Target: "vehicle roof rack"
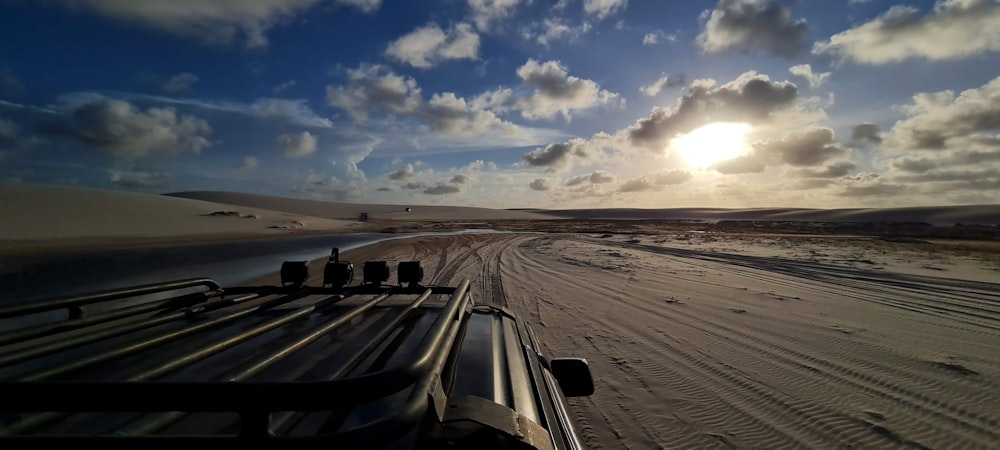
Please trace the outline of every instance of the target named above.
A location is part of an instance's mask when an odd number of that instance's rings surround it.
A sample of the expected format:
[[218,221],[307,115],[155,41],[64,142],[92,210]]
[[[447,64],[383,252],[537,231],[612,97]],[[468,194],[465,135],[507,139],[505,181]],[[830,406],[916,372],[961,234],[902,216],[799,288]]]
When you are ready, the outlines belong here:
[[[473,309],[467,280],[454,287],[366,285],[342,288],[302,286],[264,286],[223,289],[211,279],[201,278],[154,284],[0,308],[0,396],[2,400],[1,445],[84,439],[109,444],[175,445],[182,441],[243,442],[247,437],[264,444],[329,444],[352,447],[380,445],[398,438],[423,419],[430,402],[444,404],[440,377],[465,316]],[[224,351],[256,346],[218,379],[205,363]],[[360,346],[329,344],[328,337],[336,332],[346,335],[365,334]],[[303,378],[282,379],[269,370],[288,361]],[[296,434],[295,428],[322,412],[326,415],[314,433]],[[200,435],[156,434],[184,421]],[[311,366],[307,347],[328,357],[323,364]],[[220,425],[221,434],[204,434],[205,420]],[[197,413],[207,417],[203,421],[187,420]],[[406,337],[422,333],[420,340]],[[11,328],[11,323],[28,325]]]

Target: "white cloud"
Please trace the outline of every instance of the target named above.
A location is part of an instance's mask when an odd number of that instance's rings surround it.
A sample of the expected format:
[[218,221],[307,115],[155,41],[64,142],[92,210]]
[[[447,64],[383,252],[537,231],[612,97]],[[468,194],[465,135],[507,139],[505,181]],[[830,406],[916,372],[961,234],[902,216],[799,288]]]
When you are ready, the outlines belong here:
[[364,181],[363,179],[356,179],[348,181],[339,179],[335,176],[328,176],[319,174],[310,169],[310,170],[298,185],[293,187],[292,191],[298,194],[321,200],[330,201],[358,201],[364,197],[363,187],[360,183]]
[[457,193],[461,192],[461,188],[454,184],[446,183],[442,182],[430,187],[424,189],[423,193],[429,195],[445,195]]
[[175,94],[190,91],[192,87],[200,78],[196,75],[191,73],[184,72],[175,75],[169,78],[161,87],[167,93]]
[[[86,9],[115,20],[129,22],[160,31],[196,39],[210,45],[229,45],[240,40],[248,47],[265,47],[268,42],[265,34],[271,28],[285,23],[314,6],[320,0],[258,0],[254,1],[222,0],[209,1],[197,0],[61,0],[63,4],[72,9]],[[350,3],[368,4],[373,3],[354,0]]]
[[355,121],[362,122],[366,121],[371,111],[393,114],[412,114],[422,105],[421,92],[414,78],[396,75],[387,67],[379,65],[369,65],[363,64],[357,69],[351,69],[348,73],[349,85],[344,87],[328,86],[326,98],[329,105],[345,110]]
[[663,73],[659,79],[648,85],[641,86],[639,90],[647,96],[656,96],[661,92],[671,87],[683,85],[684,77],[671,77]]
[[472,13],[473,19],[478,29],[482,31],[488,30],[492,22],[507,18],[513,15],[518,6],[522,3],[522,0],[467,0],[468,5]]
[[327,118],[318,116],[308,105],[307,100],[297,99],[261,98],[248,105],[244,112],[255,117],[269,119],[280,119],[296,125],[319,128],[332,128],[332,122]]
[[[129,93],[118,94],[124,99],[150,101],[166,104],[237,114],[241,114],[264,119],[277,119],[297,126],[319,128],[332,128],[332,121],[315,113],[310,107],[307,100],[302,99],[260,98],[250,103],[246,103],[221,100],[182,98]],[[61,100],[73,107],[93,101],[107,98],[102,95],[90,92],[77,92],[60,96]]]
[[171,156],[183,153],[199,153],[213,144],[206,138],[213,131],[206,121],[189,115],[180,115],[172,108],[166,107],[162,108],[152,107],[144,111],[125,101],[117,100],[98,100],[78,106],[73,110],[64,131],[94,147],[103,150],[115,158],[126,159],[137,159],[160,155]]
[[413,178],[415,175],[415,171],[413,165],[408,163],[400,169],[389,174],[388,177],[391,180],[405,180]]
[[138,189],[154,189],[167,187],[167,174],[159,172],[153,172],[142,170],[116,170],[112,169],[107,171],[109,177],[108,181],[113,184],[127,188]]
[[703,12],[704,29],[697,39],[701,49],[710,52],[725,52],[734,50],[766,52],[781,57],[794,57],[803,50],[805,35],[808,27],[805,19],[794,19],[789,2],[778,0],[720,0],[713,10]]
[[594,15],[599,19],[603,19],[609,16],[624,10],[627,6],[629,0],[583,0],[583,6],[584,10],[587,14]]
[[496,163],[492,161],[476,160],[456,170],[456,171],[461,172],[479,172],[484,170],[495,171],[499,169]]
[[377,11],[380,7],[383,0],[334,0],[334,3],[337,4],[354,7],[364,12],[369,13]]
[[1000,76],[978,88],[965,90],[957,96],[951,90],[932,93],[921,93],[914,96],[912,103],[901,108],[908,117],[895,123],[890,131],[884,137],[884,146],[900,153],[906,153],[916,151],[940,151],[952,148],[961,148],[973,143],[974,138],[996,137],[1000,130]]
[[300,158],[310,156],[316,152],[317,144],[317,138],[307,130],[297,134],[287,134],[279,136],[278,140],[279,148],[287,158]]
[[1000,51],[1000,4],[995,0],[939,0],[930,14],[922,15],[915,7],[896,5],[880,16],[866,23],[836,34],[827,41],[817,42],[813,48],[813,53],[833,55],[841,60],[872,64],[879,64],[899,61],[910,58],[922,58],[930,60],[948,60],[962,58],[990,51]]
[[369,114],[375,112],[417,119],[431,131],[453,136],[483,136],[489,133],[500,133],[510,136],[516,136],[523,129],[502,119],[489,109],[491,105],[501,111],[504,107],[493,102],[507,101],[508,95],[501,93],[486,94],[469,101],[451,92],[435,93],[426,101],[422,98],[420,89],[412,78],[398,75],[384,66],[363,66],[349,72],[349,82],[347,86],[327,86],[327,101],[330,106],[344,109],[357,123],[366,121]]
[[615,176],[607,171],[598,170],[593,172],[570,178],[565,184],[565,185],[570,187],[585,184],[601,184],[613,182],[615,180]]
[[600,105],[606,105],[620,101],[619,94],[604,90],[594,81],[569,75],[566,68],[557,61],[550,61],[540,64],[534,59],[530,59],[516,71],[518,75],[527,84],[536,88],[530,97],[518,99],[516,104],[523,117],[530,119],[550,118],[560,113],[567,122],[571,119],[571,111],[591,108]]
[[606,135],[596,135],[590,140],[579,138],[575,138],[563,143],[550,144],[527,153],[523,157],[524,162],[531,166],[544,168],[549,172],[562,172],[571,168],[575,162],[586,160],[594,161],[598,159],[605,140],[610,138]]
[[[296,17],[306,12],[322,0],[171,0],[55,0],[74,10],[88,10],[114,20],[133,23],[159,31],[195,39],[209,45],[230,45],[240,41],[247,47],[265,47],[268,43],[266,33],[272,28],[289,23]],[[334,4],[353,7],[367,13],[374,12],[380,7],[382,0],[333,0]]]
[[430,23],[409,33],[390,43],[385,52],[387,57],[410,65],[419,68],[429,68],[443,61],[457,59],[477,59],[480,39],[469,24],[461,23],[445,31],[440,28],[436,23]]
[[1000,76],[980,87],[966,90],[957,95],[951,91],[916,94],[912,103],[901,107],[907,117],[895,123],[888,132],[877,135],[882,141],[882,147],[892,156],[890,173],[885,178],[887,183],[918,184],[929,193],[953,195],[969,194],[976,195],[987,194],[993,199],[1000,186]]
[[778,129],[795,129],[812,126],[819,120],[826,117],[821,105],[812,100],[799,98],[797,85],[787,81],[773,81],[767,76],[750,71],[720,86],[714,80],[706,79],[695,80],[689,85],[688,92],[671,107],[657,109],[649,116],[611,134],[598,133],[588,139],[578,138],[537,148],[523,155],[523,162],[530,166],[542,168],[547,172],[564,172],[577,165],[592,165],[596,163],[629,160],[648,160],[651,154],[680,158],[672,153],[665,153],[673,139],[712,122],[733,122],[751,125],[757,138],[773,133]]
[[856,143],[867,144],[882,144],[882,138],[880,132],[880,127],[876,124],[868,123],[865,123],[854,126],[852,129],[851,141]]
[[668,34],[661,30],[655,30],[657,31],[645,34],[642,41],[643,45],[654,45],[658,44],[662,42],[675,42],[678,38],[678,32],[676,31],[673,33]]
[[486,91],[475,97],[471,101],[471,107],[477,109],[483,109],[493,111],[497,113],[504,113],[508,111],[514,99],[514,94],[512,89],[508,88],[499,88],[492,91]]
[[546,18],[540,23],[533,24],[535,29],[542,29],[537,34],[533,34],[531,29],[526,29],[521,32],[526,39],[533,39],[537,42],[547,47],[553,42],[560,39],[566,39],[572,41],[580,37],[590,31],[592,27],[590,23],[585,21],[581,25],[574,27],[569,25],[565,20],[558,18],[552,19]]
[[768,140],[754,143],[755,152],[761,157],[775,163],[781,163],[797,167],[820,166],[825,164],[831,159],[846,156],[848,150],[836,142],[833,130],[828,128],[817,128],[806,131],[792,132],[778,139]]
[[474,178],[465,174],[457,174],[447,181],[450,183],[455,184],[473,184],[478,181]]
[[711,166],[711,169],[723,174],[737,174],[758,173],[763,172],[765,168],[765,164],[760,158],[755,155],[745,155],[721,161]]
[[289,80],[276,85],[271,91],[275,93],[280,93],[292,88],[297,85],[297,80]]
[[664,186],[681,184],[687,182],[693,177],[691,173],[685,170],[679,169],[671,169],[673,170],[663,171],[647,174],[641,177],[625,181],[618,186],[616,192],[622,193],[626,193],[648,191],[657,191],[662,190]]
[[243,159],[243,161],[236,167],[242,170],[250,170],[258,167],[259,163],[258,159],[252,156],[248,156]]
[[552,189],[552,183],[548,179],[544,178],[538,178],[529,183],[529,187],[533,190],[540,191],[548,191]]
[[653,180],[646,176],[625,181],[618,187],[617,192],[624,193],[637,192],[662,189],[661,187],[655,184]]
[[840,190],[837,195],[845,197],[885,197],[898,195],[906,191],[906,186],[899,184],[895,184],[884,179],[880,174],[868,172],[844,177],[839,180]]
[[692,178],[692,174],[686,170],[678,169],[673,169],[671,170],[658,172],[651,175],[654,182],[659,185],[675,185],[684,183]]
[[500,128],[512,128],[512,125],[501,120],[493,112],[475,108],[462,98],[458,97],[453,93],[449,92],[442,94],[434,94],[425,106],[421,109],[420,116],[424,119],[431,130],[444,132],[448,134],[481,134],[491,129]]
[[810,64],[799,64],[789,68],[789,72],[796,76],[798,76],[807,80],[811,88],[815,88],[820,87],[827,82],[831,74],[830,72],[826,72],[814,73]]
[[715,86],[715,80],[696,80],[689,86],[689,93],[679,99],[673,107],[657,110],[649,117],[638,121],[626,130],[627,137],[632,144],[660,151],[678,134],[686,133],[710,122],[739,122],[753,124],[764,124],[771,120],[773,113],[792,107],[798,98],[798,87],[789,81],[772,82],[769,77],[751,71],[741,75],[734,80],[721,86]]
[[[838,178],[846,176],[858,166],[854,163],[849,161],[836,161],[819,168],[797,169],[790,173],[796,176],[806,178]],[[824,184],[817,181],[814,183],[821,186]]]

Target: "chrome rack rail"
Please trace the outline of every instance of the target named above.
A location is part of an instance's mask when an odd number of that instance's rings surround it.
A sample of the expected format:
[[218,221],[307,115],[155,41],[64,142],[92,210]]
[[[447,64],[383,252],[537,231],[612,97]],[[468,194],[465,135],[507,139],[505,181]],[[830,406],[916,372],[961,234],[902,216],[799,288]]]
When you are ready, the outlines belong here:
[[301,261],[282,268],[282,285],[224,288],[206,278],[174,281],[0,308],[0,446],[7,448],[85,441],[108,447],[175,447],[190,441],[225,445],[302,446],[370,447],[392,442],[414,429],[424,418],[429,406],[442,402],[441,384],[448,358],[473,306],[467,280],[454,287],[428,287],[418,284],[423,273],[418,264],[400,268],[400,286],[388,286],[387,262],[365,267],[365,283],[350,287],[354,266],[338,261],[334,252],[322,287],[305,286],[309,274]]

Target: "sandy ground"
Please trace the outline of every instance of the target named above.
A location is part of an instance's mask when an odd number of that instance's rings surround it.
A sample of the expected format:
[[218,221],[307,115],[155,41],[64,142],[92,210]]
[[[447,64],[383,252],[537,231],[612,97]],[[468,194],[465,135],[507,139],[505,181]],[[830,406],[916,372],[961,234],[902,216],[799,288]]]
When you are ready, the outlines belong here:
[[950,226],[956,223],[996,225],[1000,223],[1000,205],[963,205],[956,206],[901,207],[897,208],[808,209],[800,208],[755,208],[745,209],[699,208],[637,209],[624,209],[618,208],[565,210],[545,211],[546,214],[575,219],[640,219],[695,220],[713,221],[732,220],[826,222],[922,222],[944,226]]
[[[668,237],[510,234],[481,236],[426,237],[378,244],[346,253],[349,259],[423,260],[433,283],[454,284],[464,277],[473,280],[476,301],[505,305],[531,323],[549,356],[582,356],[589,360],[598,385],[595,396],[570,401],[587,446],[597,448],[993,448],[1000,439],[1000,285],[967,280],[965,275],[1000,283],[1000,268],[989,260],[956,258],[947,271],[931,270],[935,277],[914,273],[913,267],[940,266],[946,252],[919,253],[893,243],[836,241],[813,242],[714,238],[710,242]],[[875,268],[859,259],[878,261]]]

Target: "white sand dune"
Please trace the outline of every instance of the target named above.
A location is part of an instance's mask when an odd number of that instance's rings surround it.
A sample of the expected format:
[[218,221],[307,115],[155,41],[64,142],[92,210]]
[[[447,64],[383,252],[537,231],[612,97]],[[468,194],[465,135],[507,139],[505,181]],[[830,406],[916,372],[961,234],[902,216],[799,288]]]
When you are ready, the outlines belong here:
[[[928,222],[942,225],[1000,223],[1000,205],[879,209],[810,210],[802,209],[752,209],[738,210],[699,208],[657,210],[621,209],[547,211],[543,210],[504,210],[468,207],[410,205],[384,205],[339,203],[227,192],[184,192],[167,195],[142,194],[83,188],[28,185],[0,185],[0,204],[6,220],[0,222],[0,240],[7,248],[55,248],[66,244],[96,246],[126,241],[165,242],[200,240],[223,240],[235,238],[326,232],[333,233],[381,230],[388,226],[441,222],[472,224],[493,221],[524,221],[575,218],[624,219],[764,220],[885,222],[892,221]],[[372,223],[366,224],[357,220],[362,213],[367,213]]]
[[[244,193],[209,191],[194,191],[165,194],[169,196],[257,208],[316,217],[350,220],[356,220],[361,213],[367,213],[372,220],[421,221],[472,221],[495,220],[544,220],[553,218],[541,213],[470,207],[411,205],[381,205],[331,202],[288,198]],[[412,208],[408,213],[405,208]]]
[[[433,282],[448,284],[466,278],[473,280],[475,300],[507,306],[533,326],[548,356],[586,356],[596,377],[597,391],[593,397],[571,400],[571,407],[589,448],[994,448],[1000,437],[1000,284],[908,275],[886,265],[876,270],[783,257],[760,256],[744,242],[721,242],[741,254],[691,247],[679,240],[631,244],[623,237],[600,239],[577,235],[496,235],[418,238],[378,244],[347,253],[349,259],[423,260]],[[806,250],[797,243],[788,253]]]
[[372,220],[425,221],[438,220],[474,222],[499,219],[544,219],[549,217],[538,214],[482,208],[415,206],[407,213],[404,206],[333,203],[246,194],[211,192],[180,193],[170,196],[84,188],[35,185],[0,185],[0,207],[4,220],[0,221],[0,249],[19,251],[81,246],[96,247],[126,243],[163,243],[199,240],[224,240],[248,237],[261,237],[324,232],[335,233],[377,231],[379,226],[358,221],[361,212],[368,212]]
[[[245,234],[278,235],[291,229],[314,230],[349,231],[356,227],[356,222],[317,218],[253,208],[156,195],[67,187],[27,185],[1,185],[0,190],[0,203],[3,209],[4,220],[0,221],[0,241],[56,241],[90,239],[155,238],[202,236],[215,236],[219,238]],[[216,212],[231,212],[236,214],[210,216]]]
[[963,206],[945,206],[863,209],[828,209],[770,208],[745,209],[697,208],[643,209],[612,208],[598,209],[546,210],[546,214],[567,218],[582,219],[645,219],[717,221],[724,220],[792,221],[815,222],[923,222],[941,226],[951,226],[957,223],[967,224],[1000,225],[1000,205],[965,205]]

